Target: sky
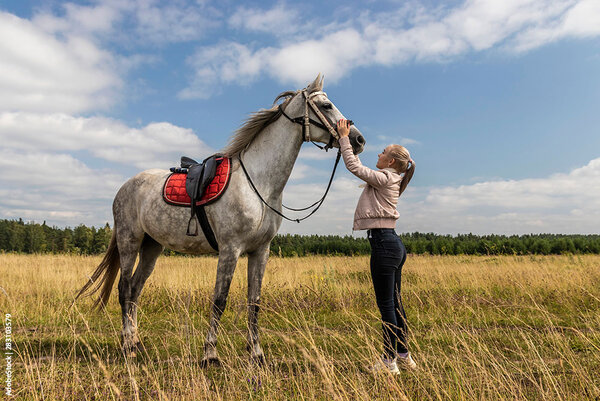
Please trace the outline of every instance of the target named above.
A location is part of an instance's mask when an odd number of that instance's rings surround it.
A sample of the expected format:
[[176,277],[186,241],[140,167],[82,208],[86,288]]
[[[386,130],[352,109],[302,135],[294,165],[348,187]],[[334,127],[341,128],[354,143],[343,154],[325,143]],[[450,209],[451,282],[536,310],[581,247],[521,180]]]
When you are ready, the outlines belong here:
[[[112,224],[111,205],[118,188],[129,178],[145,169],[177,166],[181,154],[200,159],[219,151],[251,112],[270,107],[280,91],[302,89],[320,73],[324,74],[324,90],[342,113],[354,121],[368,142],[360,161],[374,169],[378,154],[391,142],[407,146],[416,165],[414,178],[399,201],[397,231],[454,234],[600,233],[600,0],[348,1],[263,1],[257,2],[209,1],[104,0],[80,2],[8,0],[0,4],[0,217],[63,226]],[[279,233],[365,235],[352,230],[352,220],[362,183],[341,166],[327,199],[317,214],[299,224],[284,221]],[[284,204],[301,208],[319,199],[326,186],[336,153],[325,153],[305,143],[284,192]]]

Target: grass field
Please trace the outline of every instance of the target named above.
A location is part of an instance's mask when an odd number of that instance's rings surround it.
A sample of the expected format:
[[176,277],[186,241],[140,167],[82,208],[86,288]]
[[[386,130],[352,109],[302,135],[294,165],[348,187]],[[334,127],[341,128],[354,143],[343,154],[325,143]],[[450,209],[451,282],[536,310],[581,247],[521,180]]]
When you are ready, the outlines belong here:
[[[139,332],[146,350],[133,360],[124,358],[120,352],[120,311],[115,290],[106,311],[92,312],[90,298],[80,300],[69,310],[74,295],[98,263],[101,257],[0,254],[0,313],[11,315],[13,356],[12,369],[13,399],[82,400],[138,399],[243,400],[382,400],[399,399],[422,400],[523,400],[600,400],[600,256],[439,257],[410,255],[403,273],[403,296],[411,333],[410,348],[419,367],[416,372],[403,372],[402,376],[374,375],[365,368],[381,353],[380,324],[368,270],[368,257],[342,257],[270,258],[265,276],[260,319],[262,343],[267,359],[266,367],[251,365],[246,350],[246,259],[240,260],[223,318],[218,347],[223,366],[204,370],[199,367],[207,327],[210,301],[216,270],[216,258],[162,257],[140,297]],[[1,383],[4,387],[6,362],[3,358]]]

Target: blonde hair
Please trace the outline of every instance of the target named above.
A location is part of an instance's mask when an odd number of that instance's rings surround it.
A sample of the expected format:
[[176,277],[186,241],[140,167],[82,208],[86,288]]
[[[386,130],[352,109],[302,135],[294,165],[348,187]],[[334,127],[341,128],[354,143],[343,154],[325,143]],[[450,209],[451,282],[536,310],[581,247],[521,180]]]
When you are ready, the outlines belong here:
[[415,168],[415,164],[412,160],[409,152],[405,147],[400,145],[393,144],[389,146],[390,149],[388,155],[394,159],[394,164],[393,162],[392,167],[400,174],[404,173],[404,176],[401,182],[400,186],[399,195],[401,195],[412,178]]

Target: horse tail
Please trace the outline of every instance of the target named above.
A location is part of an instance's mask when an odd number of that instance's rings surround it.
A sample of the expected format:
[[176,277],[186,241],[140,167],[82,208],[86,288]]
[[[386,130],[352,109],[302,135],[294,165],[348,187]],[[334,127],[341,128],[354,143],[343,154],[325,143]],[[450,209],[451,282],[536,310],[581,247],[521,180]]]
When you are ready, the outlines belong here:
[[90,296],[97,292],[101,288],[100,294],[94,304],[94,308],[101,308],[106,306],[112,290],[114,282],[118,273],[121,269],[119,252],[116,237],[116,227],[113,231],[109,245],[103,259],[91,276],[89,280],[78,293],[75,300],[85,293]]

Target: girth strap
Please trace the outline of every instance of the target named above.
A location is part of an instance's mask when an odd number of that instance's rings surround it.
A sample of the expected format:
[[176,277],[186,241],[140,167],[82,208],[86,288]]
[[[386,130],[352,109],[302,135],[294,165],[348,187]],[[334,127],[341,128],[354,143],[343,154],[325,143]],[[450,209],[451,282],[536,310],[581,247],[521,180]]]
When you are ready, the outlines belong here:
[[[207,240],[213,249],[218,252],[219,250],[217,241],[205,211],[204,205],[196,207],[194,215],[189,219],[186,235],[191,236],[198,236],[198,221]],[[191,227],[193,221],[194,225],[194,232],[191,232]]]
[[204,234],[209,243],[214,250],[218,252],[219,250],[218,244],[215,237],[214,233],[208,220],[204,206],[204,205],[198,207],[197,212],[197,216]]

